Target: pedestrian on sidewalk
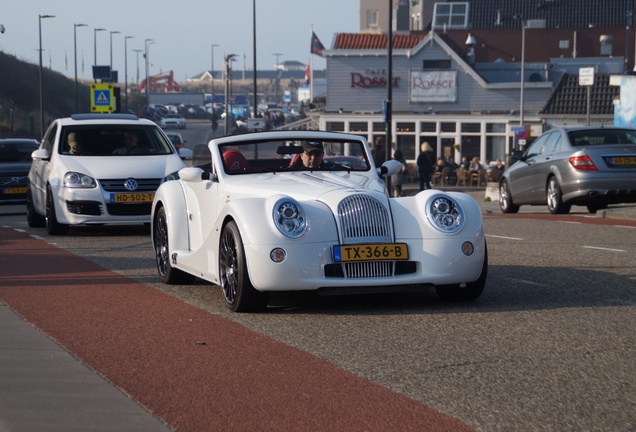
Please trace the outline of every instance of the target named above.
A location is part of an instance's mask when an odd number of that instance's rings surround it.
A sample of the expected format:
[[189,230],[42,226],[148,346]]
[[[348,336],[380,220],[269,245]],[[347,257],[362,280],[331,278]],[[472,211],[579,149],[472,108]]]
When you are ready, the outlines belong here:
[[433,170],[433,150],[429,143],[425,141],[421,146],[421,151],[418,157],[416,162],[418,169],[419,177],[419,181],[420,191],[425,189],[432,189],[431,181]]

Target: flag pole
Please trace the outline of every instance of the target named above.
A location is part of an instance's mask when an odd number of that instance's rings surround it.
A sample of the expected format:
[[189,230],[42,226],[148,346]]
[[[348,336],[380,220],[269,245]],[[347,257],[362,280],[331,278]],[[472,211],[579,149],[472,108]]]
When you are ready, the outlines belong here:
[[[314,84],[313,69],[313,53],[311,53],[310,56],[310,104],[314,103],[313,102],[313,88]],[[311,35],[309,35],[313,38],[314,31],[313,30],[313,24],[311,24]]]

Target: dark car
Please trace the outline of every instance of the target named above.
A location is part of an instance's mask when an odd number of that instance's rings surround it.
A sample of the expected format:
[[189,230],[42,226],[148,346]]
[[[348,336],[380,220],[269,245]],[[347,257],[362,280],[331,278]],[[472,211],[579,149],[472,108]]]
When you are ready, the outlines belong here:
[[22,204],[26,202],[26,198],[28,189],[28,174],[32,163],[31,153],[39,147],[39,142],[34,139],[0,139],[0,205]]
[[547,205],[550,212],[554,214],[564,214],[569,212],[572,205],[586,206],[589,212],[593,213],[611,204],[630,203],[636,202],[636,130],[626,128],[606,127],[559,127],[545,132],[522,152],[514,151],[512,157],[514,162],[502,175],[499,182],[499,203],[503,213],[516,213],[521,205]]

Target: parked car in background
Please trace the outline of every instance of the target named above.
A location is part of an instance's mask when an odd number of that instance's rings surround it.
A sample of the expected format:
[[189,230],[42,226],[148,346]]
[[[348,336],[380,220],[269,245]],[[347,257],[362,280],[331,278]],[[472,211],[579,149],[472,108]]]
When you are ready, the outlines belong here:
[[164,129],[169,128],[173,128],[184,129],[186,126],[186,119],[182,115],[174,113],[170,113],[163,116],[160,121],[160,126]]
[[[151,206],[156,190],[162,183],[178,178],[178,171],[186,166],[182,158],[192,157],[192,151],[184,148],[177,152],[154,122],[125,114],[76,114],[69,118],[56,119],[49,127],[40,146],[32,155],[33,160],[29,174],[29,190],[27,196],[27,220],[30,227],[46,226],[48,234],[65,234],[70,225],[90,224],[95,225],[149,223]],[[71,147],[69,142],[78,142]]]
[[28,187],[28,175],[31,165],[31,153],[38,148],[39,142],[34,139],[25,139],[13,138],[11,139],[0,139],[0,205],[21,204],[26,202]]
[[[181,170],[177,181],[163,183],[157,191],[152,208],[152,237],[158,273],[165,284],[187,283],[198,277],[220,286],[227,307],[233,311],[252,311],[267,307],[269,291],[292,291],[313,290],[325,295],[407,291],[423,287],[434,287],[442,298],[448,300],[474,300],[480,296],[486,283],[488,260],[480,208],[473,198],[463,193],[425,190],[412,197],[389,198],[383,178],[397,172],[402,164],[392,159],[375,169],[366,139],[357,135],[317,131],[278,131],[227,136],[196,147],[192,166]],[[345,165],[346,160],[330,158],[344,154],[360,161],[358,169]],[[324,154],[322,164],[317,158]],[[308,155],[318,151],[313,159]]]
[[176,132],[165,132],[166,136],[168,137],[175,147],[178,150],[185,147],[186,142],[183,138],[181,134]]
[[522,152],[516,151],[512,156],[515,163],[505,170],[499,181],[499,199],[501,211],[505,213],[517,213],[520,205],[547,205],[550,212],[554,214],[568,213],[573,205],[586,206],[589,212],[593,213],[612,204],[636,202],[636,130],[624,128],[608,127],[560,127],[545,132]]

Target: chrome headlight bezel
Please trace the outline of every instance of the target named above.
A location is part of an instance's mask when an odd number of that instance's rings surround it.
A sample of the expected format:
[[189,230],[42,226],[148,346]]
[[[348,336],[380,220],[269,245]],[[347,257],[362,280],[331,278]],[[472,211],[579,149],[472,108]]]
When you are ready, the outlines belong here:
[[437,194],[432,196],[427,200],[425,209],[427,218],[430,224],[439,231],[445,233],[452,234],[461,230],[465,222],[463,209],[455,199],[447,195]]
[[296,239],[301,237],[307,232],[309,225],[304,209],[298,202],[288,197],[277,200],[273,207],[272,214],[274,224],[283,235],[289,238]]
[[65,188],[96,188],[97,186],[95,179],[90,176],[81,173],[75,172],[68,172],[64,175],[63,182]]

